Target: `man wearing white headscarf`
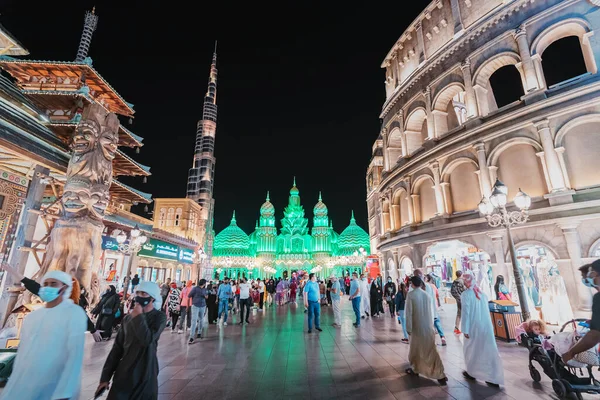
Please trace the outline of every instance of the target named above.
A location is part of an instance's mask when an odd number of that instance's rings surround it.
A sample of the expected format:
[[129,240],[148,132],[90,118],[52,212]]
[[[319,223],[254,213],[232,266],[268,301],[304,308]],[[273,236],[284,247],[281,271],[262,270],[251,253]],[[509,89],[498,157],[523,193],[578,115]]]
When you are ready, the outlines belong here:
[[79,395],[84,349],[85,334],[87,327],[87,317],[83,309],[69,298],[72,290],[72,277],[63,271],[49,271],[42,279],[39,297],[45,302],[45,306],[30,313],[24,320],[21,331],[20,342],[12,373],[8,383],[2,394],[2,399],[26,399],[30,400],[55,399],[77,399]]
[[136,286],[135,307],[124,319],[112,349],[108,356],[101,374],[100,383],[96,393],[104,392],[109,386],[109,381],[113,380],[107,400],[143,400],[158,399],[158,369],[157,348],[158,340],[166,324],[166,315],[161,311],[162,299],[160,289],[156,283],[144,281]]
[[361,311],[361,317],[365,319],[365,315],[368,316],[371,310],[370,297],[369,295],[370,291],[370,285],[367,278],[364,274],[361,274],[361,279],[359,283],[360,285],[360,289],[361,297],[360,295],[361,303],[360,307]]
[[474,276],[469,273],[462,276],[467,289],[461,295],[462,310],[461,329],[464,336],[463,350],[466,369],[462,374],[468,379],[478,379],[496,387],[504,383],[503,368],[494,335],[494,329],[489,315],[488,298],[476,284]]

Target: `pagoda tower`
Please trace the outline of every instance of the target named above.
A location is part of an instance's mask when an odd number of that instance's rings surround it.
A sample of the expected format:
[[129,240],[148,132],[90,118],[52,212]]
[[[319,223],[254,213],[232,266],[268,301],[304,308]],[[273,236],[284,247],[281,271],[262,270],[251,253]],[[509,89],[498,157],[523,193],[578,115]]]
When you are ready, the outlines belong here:
[[275,209],[270,200],[269,193],[267,192],[266,200],[260,208],[260,218],[259,223],[256,229],[256,250],[257,256],[264,255],[274,255],[276,248],[277,229],[275,225],[276,222],[275,217]]
[[203,224],[206,235],[204,242],[205,251],[210,255],[212,249],[214,201],[213,197],[214,175],[214,168],[216,160],[214,156],[214,149],[217,121],[217,106],[216,102],[217,86],[217,71],[216,64],[217,60],[216,43],[211,64],[207,92],[204,98],[202,119],[197,124],[195,151],[193,161],[193,166],[188,172],[187,197],[197,202],[202,208],[199,224]]
[[319,193],[318,203],[314,206],[313,213],[314,217],[313,221],[312,236],[313,246],[312,250],[315,255],[319,254],[328,255],[332,254],[332,241],[331,235],[332,229],[329,224],[328,211],[327,206],[323,203],[321,193]]
[[293,255],[292,259],[309,259],[312,239],[308,232],[308,220],[302,207],[298,189],[294,178],[293,186],[291,189],[288,204],[284,211],[284,217],[281,221],[282,226],[280,234],[277,239],[277,243],[276,250],[279,258],[290,258],[284,255],[289,254]]

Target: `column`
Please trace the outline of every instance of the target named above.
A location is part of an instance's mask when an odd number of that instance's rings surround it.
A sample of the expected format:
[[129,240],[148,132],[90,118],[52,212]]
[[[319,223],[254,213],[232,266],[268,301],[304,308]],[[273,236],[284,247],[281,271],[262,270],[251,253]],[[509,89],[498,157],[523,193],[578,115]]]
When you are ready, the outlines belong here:
[[477,102],[474,89],[473,90],[471,71],[470,69],[471,65],[470,60],[467,58],[461,65],[461,69],[463,74],[463,78],[465,86],[466,96],[467,118],[472,118],[478,116]]
[[391,229],[392,231],[396,231],[400,229],[401,228],[400,223],[400,206],[398,205],[391,204]]
[[462,19],[460,11],[459,0],[450,0],[451,6],[452,15],[454,22],[454,32],[455,36],[460,33],[464,30]]
[[439,185],[441,185],[443,197],[444,204],[445,214],[451,215],[453,213],[453,209],[451,193],[450,183],[446,182],[443,182]]
[[564,154],[565,148],[563,147],[559,147],[555,149],[555,150],[558,156],[559,161],[563,175],[565,183],[565,185],[567,189],[572,189],[569,176],[566,166],[564,158]]
[[565,281],[567,292],[572,303],[577,302],[577,309],[587,311],[591,310],[591,300],[589,291],[581,282],[580,272],[577,270],[582,264],[581,238],[577,229],[579,223],[559,223],[558,225],[561,229],[564,235],[567,246],[567,250],[571,261],[571,271],[563,271],[559,269],[561,275]]
[[397,87],[400,83],[400,76],[398,66],[397,52],[393,52],[391,58],[391,66],[394,79],[394,87]]
[[444,198],[442,190],[440,183],[440,177],[439,164],[436,160],[430,166],[433,172],[434,182],[434,188],[436,200],[437,211],[437,215],[443,215],[445,212],[444,202]]
[[409,177],[405,177],[407,178],[403,179],[406,185],[407,193],[407,200],[408,218],[409,224],[413,224],[416,220],[415,219],[415,215],[413,205],[413,203],[410,192],[411,190],[411,178]]
[[419,64],[425,61],[426,59],[424,48],[424,38],[422,29],[422,25],[421,21],[420,21],[416,23],[415,27],[417,39],[417,48],[419,60]]
[[446,111],[434,109],[432,113],[434,121],[434,126],[435,132],[434,137],[439,138],[448,131],[448,114]]
[[566,190],[565,183],[562,170],[558,156],[555,150],[552,134],[550,130],[548,118],[540,121],[534,122],[539,134],[544,153],[544,157],[548,173],[548,177],[552,187],[550,191],[555,192]]
[[[13,251],[10,256],[9,264],[17,271],[21,274],[24,274],[29,255],[29,251],[22,249],[31,246],[39,216],[39,214],[31,211],[40,209],[44,192],[47,185],[46,180],[50,173],[48,168],[37,165],[34,170],[33,177],[29,185],[28,190],[13,246]],[[3,323],[6,322],[9,310],[13,309],[21,292],[21,286],[20,282],[15,282],[10,274],[5,274],[5,289],[0,298],[0,317]]]
[[427,118],[427,127],[428,135],[427,139],[430,140],[434,139],[436,137],[435,132],[435,124],[434,117],[432,112],[431,95],[431,87],[427,86],[425,91],[423,92],[425,99],[426,110]]
[[397,249],[393,249],[392,252],[393,259],[396,270],[396,274],[397,278],[400,278],[401,274],[399,272],[400,268],[398,255],[398,251]]
[[[413,212],[414,216],[414,220],[413,222],[417,223],[421,222],[420,200],[419,197],[421,197],[417,194],[412,194],[411,196]],[[409,200],[409,204],[410,206],[410,202]]]
[[401,109],[397,112],[396,116],[401,134],[401,141],[402,147],[401,151],[402,157],[407,157],[408,155],[407,143],[406,138],[404,126],[403,110]]
[[[382,236],[384,235],[386,231],[386,227],[384,211],[383,212],[384,202],[384,197],[380,197],[379,199],[380,203],[380,230],[379,235]],[[383,195],[384,194],[380,195],[383,196]]]
[[390,163],[388,151],[388,135],[387,128],[382,128],[381,132],[383,144],[383,158],[384,170],[389,172],[390,168]]
[[491,190],[492,186],[490,178],[490,173],[487,164],[487,158],[485,150],[485,145],[482,141],[473,145],[477,153],[479,168],[480,173],[479,174],[482,188],[482,192],[483,196],[488,197],[491,195]]
[[492,240],[493,247],[496,263],[495,268],[493,265],[493,276],[494,282],[491,283],[495,285],[495,280],[498,275],[502,275],[505,279],[506,286],[509,286],[509,282],[512,281],[512,277],[509,273],[508,268],[505,262],[505,251],[503,245],[503,238],[504,234],[497,232],[488,233],[488,235]]
[[521,60],[520,66],[516,65],[518,69],[521,65],[527,85],[524,89],[525,93],[541,88],[538,79],[538,74],[536,73],[536,69],[532,60],[525,27],[521,26],[514,31],[513,36],[517,44],[519,53]]

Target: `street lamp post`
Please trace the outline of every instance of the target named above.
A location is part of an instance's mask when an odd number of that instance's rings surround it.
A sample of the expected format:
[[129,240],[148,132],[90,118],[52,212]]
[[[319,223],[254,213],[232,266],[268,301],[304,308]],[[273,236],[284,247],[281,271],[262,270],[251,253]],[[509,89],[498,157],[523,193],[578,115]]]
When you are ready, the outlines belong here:
[[116,237],[118,244],[119,251],[124,254],[129,255],[129,261],[127,269],[125,283],[123,298],[124,302],[127,298],[128,291],[131,278],[130,278],[133,261],[134,256],[141,250],[141,248],[148,238],[144,235],[137,225],[131,230],[130,234],[131,238],[127,244],[127,236],[122,230]]
[[201,280],[200,279],[201,273],[201,270],[203,274],[204,272],[204,263],[205,259],[209,256],[203,251],[205,250],[201,249],[202,248],[198,249],[199,264],[197,274],[197,281]]
[[484,196],[478,207],[480,212],[486,217],[488,224],[492,227],[502,227],[506,228],[511,259],[513,267],[513,272],[521,309],[523,320],[526,321],[530,318],[530,312],[527,300],[523,276],[519,267],[514,242],[511,231],[511,228],[516,225],[524,224],[529,218],[528,210],[531,205],[531,198],[520,189],[514,199],[514,203],[520,210],[508,212],[506,208],[508,189],[502,182],[497,179],[489,200]]

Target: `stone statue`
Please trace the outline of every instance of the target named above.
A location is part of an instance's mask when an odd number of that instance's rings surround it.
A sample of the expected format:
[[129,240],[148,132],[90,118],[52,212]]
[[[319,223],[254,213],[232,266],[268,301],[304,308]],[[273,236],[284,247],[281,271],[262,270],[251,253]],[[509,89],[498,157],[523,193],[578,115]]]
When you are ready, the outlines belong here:
[[41,268],[37,275],[42,276],[49,270],[61,270],[75,276],[86,291],[90,304],[96,304],[99,296],[98,278],[95,273],[101,253],[102,232],[104,228],[102,219],[109,202],[109,190],[112,180],[112,161],[115,157],[118,143],[118,134],[119,122],[116,115],[108,112],[98,104],[92,104],[85,108],[81,119],[71,140],[72,157],[67,168],[67,180],[63,191],[62,204],[65,212],[56,222],[52,231],[46,254]]

